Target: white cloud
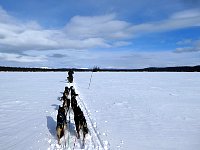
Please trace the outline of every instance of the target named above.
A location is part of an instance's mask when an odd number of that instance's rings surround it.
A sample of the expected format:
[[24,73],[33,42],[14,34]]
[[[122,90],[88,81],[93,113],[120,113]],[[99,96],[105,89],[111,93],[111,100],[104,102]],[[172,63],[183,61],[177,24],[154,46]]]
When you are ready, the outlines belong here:
[[182,41],[180,41],[177,43],[184,45],[182,44],[187,45],[189,46],[180,47],[176,48],[175,52],[177,53],[192,52],[199,52],[200,50],[200,40],[191,41],[190,39],[190,41],[186,40]]
[[[115,68],[135,68],[156,67],[165,67],[176,66],[195,65],[199,65],[199,53],[179,53],[179,54],[171,52],[142,52],[130,51],[126,51],[120,52],[122,51],[114,52],[104,51],[92,52],[93,51],[82,54],[80,53],[81,57],[80,58],[76,56],[72,57],[74,61],[71,62],[73,67],[74,66],[79,67],[83,67],[83,63],[85,68],[86,67],[91,68],[94,66],[98,66],[101,68],[108,68],[106,67]],[[64,58],[63,61],[65,62]],[[64,63],[67,64],[69,63]]]
[[191,9],[182,11],[176,13],[171,16],[172,19],[177,19],[190,18],[199,17],[200,15],[200,10],[198,9]]
[[0,58],[7,61],[21,62],[25,63],[32,62],[41,62],[46,61],[46,57],[44,56],[29,56],[17,54],[4,53],[0,53]]
[[193,40],[192,42],[192,39],[185,39],[180,41],[179,41],[175,44],[180,45],[187,45],[192,44]]
[[25,23],[18,20],[9,15],[6,11],[0,8],[0,49],[6,51],[6,50],[13,51],[40,50],[47,50],[70,49],[87,49],[99,47],[102,48],[118,47],[130,44],[129,39],[135,36],[149,33],[162,32],[169,30],[171,30],[188,27],[200,25],[200,10],[192,10],[174,13],[169,19],[150,23],[137,24],[135,25],[124,21],[118,20],[114,14],[105,15],[101,16],[75,16],[68,22],[64,28],[58,29],[45,29],[40,26],[37,22],[33,21],[27,22]]
[[66,24],[65,30],[66,34],[76,39],[92,38],[96,38],[113,39],[119,39],[126,38],[131,36],[131,34],[127,32],[130,25],[128,22],[117,20],[115,15],[111,14],[113,15],[96,16],[92,17],[77,16],[73,17],[67,25]]
[[167,19],[159,21],[149,23],[145,23],[136,25],[133,25],[131,28],[131,32],[137,34],[137,35],[156,32],[161,32],[170,31],[172,30],[185,28],[189,27],[200,26],[200,10],[194,9],[196,10],[191,10],[178,12],[173,14]]
[[101,48],[116,46],[121,46],[117,44],[114,44],[113,39],[120,39],[120,43],[125,38],[130,35],[125,31],[128,25],[129,24],[123,21],[116,20],[114,15],[108,15],[91,17],[87,17],[75,16],[68,22],[64,28],[60,29],[43,29],[36,21],[32,21],[25,23],[19,21],[10,16],[0,7],[0,11],[3,12],[0,18],[0,46],[1,50],[8,50],[18,52],[16,51],[37,50],[42,50],[65,49],[88,49],[96,47],[103,47]]
[[113,44],[115,48],[116,47],[127,46],[131,44],[131,42],[119,41],[117,42],[116,42]]

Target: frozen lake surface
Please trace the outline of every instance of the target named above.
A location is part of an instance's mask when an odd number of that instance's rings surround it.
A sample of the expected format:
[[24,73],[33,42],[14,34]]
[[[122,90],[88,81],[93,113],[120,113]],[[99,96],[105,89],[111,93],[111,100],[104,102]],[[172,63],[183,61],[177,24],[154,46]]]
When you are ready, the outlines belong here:
[[[135,73],[112,73],[96,72],[92,74],[91,84],[88,89],[91,73],[74,73],[75,88],[79,94],[78,101],[87,117],[88,126],[92,132],[85,149],[98,149],[97,145],[103,145],[105,149],[116,149],[157,150],[198,150],[200,146],[200,73],[149,73],[145,72]],[[67,73],[13,73],[1,72],[0,75],[0,119],[0,149],[4,150],[15,149],[19,150],[24,149],[63,149],[56,145],[57,141],[55,135],[56,118],[58,106],[62,103],[57,99],[64,90],[65,85],[69,85],[65,81]],[[75,149],[81,148],[76,145]]]

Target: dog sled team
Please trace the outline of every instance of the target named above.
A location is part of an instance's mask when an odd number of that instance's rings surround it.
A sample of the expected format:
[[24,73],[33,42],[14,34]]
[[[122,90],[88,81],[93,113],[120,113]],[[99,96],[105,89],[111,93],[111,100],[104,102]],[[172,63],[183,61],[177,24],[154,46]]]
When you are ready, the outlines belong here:
[[[67,112],[71,109],[72,110],[74,115],[74,119],[76,130],[77,138],[80,139],[80,131],[82,131],[83,137],[82,136],[83,141],[83,145],[84,145],[86,133],[87,135],[89,131],[88,129],[86,120],[83,112],[79,106],[78,105],[76,98],[78,95],[76,92],[74,87],[73,86],[67,87],[69,86],[66,86],[62,96],[60,99],[63,102],[62,106],[59,106],[57,117],[57,124],[56,129],[58,141],[58,144],[60,144],[60,141],[63,136],[65,136],[65,132],[67,127],[67,115],[69,115],[71,114]],[[68,77],[67,78],[69,83],[73,83],[73,75],[74,73],[71,69],[68,73]]]

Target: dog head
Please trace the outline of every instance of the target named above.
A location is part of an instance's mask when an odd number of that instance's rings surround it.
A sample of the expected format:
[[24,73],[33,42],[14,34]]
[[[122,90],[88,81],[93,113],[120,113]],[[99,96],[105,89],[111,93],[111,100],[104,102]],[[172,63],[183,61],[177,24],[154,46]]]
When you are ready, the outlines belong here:
[[62,107],[59,105],[58,113],[65,114],[65,111],[64,107]]
[[65,90],[65,91],[69,91],[69,89],[66,85]]
[[68,95],[69,93],[69,88],[67,87],[65,87],[64,93]]
[[70,86],[70,90],[74,90],[74,87],[72,86]]

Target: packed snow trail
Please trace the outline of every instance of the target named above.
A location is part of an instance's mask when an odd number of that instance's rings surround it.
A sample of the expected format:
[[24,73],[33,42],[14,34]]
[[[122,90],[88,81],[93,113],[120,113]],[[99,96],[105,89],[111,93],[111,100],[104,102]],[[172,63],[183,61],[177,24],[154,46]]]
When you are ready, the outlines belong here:
[[89,126],[88,125],[90,133],[92,136],[92,141],[97,144],[94,146],[98,148],[96,149],[106,149],[104,150],[108,149],[107,145],[104,146],[102,139],[99,137],[99,133],[95,127],[95,124],[92,120],[90,116],[89,112],[86,107],[81,97],[79,96],[78,95],[78,100],[77,100],[79,105],[82,109],[83,113],[84,112],[87,122]]
[[[99,134],[95,127],[94,128],[95,124],[95,122],[94,124],[91,118],[90,119],[89,113],[86,107],[85,106],[84,102],[83,101],[80,97],[81,96],[78,96],[79,100],[79,102],[80,106],[84,109],[85,115],[86,115],[88,119],[88,122],[90,122],[91,127],[90,125],[91,129],[90,127],[90,132],[93,133],[93,137],[97,138],[96,139],[97,142],[98,140],[98,144],[99,146],[98,147],[104,148],[104,145],[101,139],[98,134]],[[106,146],[105,149],[107,149]]]
[[[85,144],[83,147],[82,134],[80,139],[77,139],[76,135],[75,124],[73,119],[73,115],[72,110],[69,110],[68,112],[67,125],[67,129],[65,131],[65,137],[64,135],[61,139],[61,143],[59,146],[57,139],[58,138],[52,139],[50,136],[49,142],[50,146],[49,146],[48,150],[62,150],[66,149],[70,150],[83,149],[89,150],[96,149],[95,144],[95,142],[91,140],[91,135],[86,135]],[[70,118],[69,116],[70,113]]]
[[[74,117],[73,110],[70,108],[67,114],[67,128],[65,131],[65,136],[61,138],[61,143],[59,146],[57,139],[58,138],[54,139],[50,138],[48,141],[50,145],[48,149],[49,150],[61,150],[65,149],[72,150],[80,149],[91,150],[101,150],[108,149],[106,146],[104,149],[103,143],[98,134],[97,130],[93,127],[93,123],[89,116],[88,110],[87,109],[84,104],[83,100],[81,100],[80,96],[78,96],[77,103],[80,107],[84,114],[87,122],[88,130],[89,128],[89,132],[86,136],[84,144],[82,140],[83,134],[82,136],[82,131],[80,131],[80,139],[77,139],[77,135],[75,127]],[[65,81],[66,83],[65,87],[66,86],[71,87],[69,86],[74,86],[75,88],[76,93],[80,94],[76,88],[74,83],[69,83]]]

